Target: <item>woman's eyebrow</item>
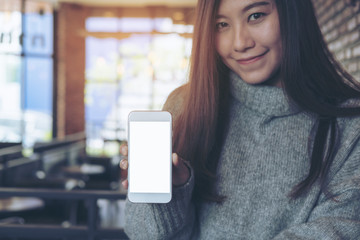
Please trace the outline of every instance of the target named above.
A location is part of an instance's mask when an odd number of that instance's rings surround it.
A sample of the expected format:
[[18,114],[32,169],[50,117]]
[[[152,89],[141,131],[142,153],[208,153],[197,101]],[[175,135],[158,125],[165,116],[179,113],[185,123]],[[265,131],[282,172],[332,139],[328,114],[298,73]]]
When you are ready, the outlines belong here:
[[241,11],[246,12],[252,8],[260,6],[269,5],[271,4],[267,1],[260,1],[262,2],[257,2],[250,4],[245,7],[243,7],[245,8]]
[[[255,7],[262,6],[270,5],[270,2],[266,1],[261,1],[263,2],[255,2],[248,5],[242,9],[242,12],[246,12]],[[221,18],[225,18],[227,17],[221,14],[217,14],[215,18],[217,19]]]
[[[244,13],[248,11],[253,8],[260,6],[264,6],[272,4],[271,3],[267,1],[258,1],[260,2],[256,2],[248,5],[242,9],[242,13],[243,11]],[[226,18],[226,16],[221,14],[217,14],[215,18],[218,19],[222,18]]]

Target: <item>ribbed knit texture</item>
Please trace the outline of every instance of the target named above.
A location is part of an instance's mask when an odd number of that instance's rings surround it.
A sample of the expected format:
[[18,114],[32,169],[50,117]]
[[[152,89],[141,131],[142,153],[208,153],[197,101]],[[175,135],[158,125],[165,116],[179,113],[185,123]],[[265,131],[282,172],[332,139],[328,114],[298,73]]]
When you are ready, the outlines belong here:
[[210,203],[195,203],[190,202],[194,181],[193,175],[186,185],[179,189],[174,189],[173,200],[168,204],[163,205],[127,203],[126,224],[126,232],[134,239],[257,239],[360,239],[360,118],[340,119],[338,123],[340,133],[334,161],[329,177],[331,193],[337,196],[336,201],[321,192],[317,184],[304,196],[294,201],[287,196],[293,187],[307,176],[310,164],[308,143],[315,121],[314,117],[301,111],[293,105],[289,104],[281,88],[261,85],[250,85],[244,82],[234,73],[230,74],[232,99],[231,104],[230,128],[223,147],[218,167],[216,192],[227,197],[222,204]]

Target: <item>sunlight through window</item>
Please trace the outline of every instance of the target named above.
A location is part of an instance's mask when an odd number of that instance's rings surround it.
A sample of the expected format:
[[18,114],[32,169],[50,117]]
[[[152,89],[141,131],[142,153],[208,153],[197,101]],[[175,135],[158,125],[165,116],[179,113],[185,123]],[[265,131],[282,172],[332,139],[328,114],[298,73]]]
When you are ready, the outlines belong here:
[[[104,146],[109,142],[118,142],[127,138],[127,116],[131,110],[160,110],[170,92],[185,82],[187,78],[192,39],[187,36],[192,33],[193,25],[174,24],[170,18],[111,18],[89,17],[86,22],[86,26],[88,34],[86,41],[86,92],[85,97],[86,111],[86,129],[88,141],[89,154],[103,154]],[[111,33],[104,38],[97,34],[103,32]],[[109,154],[116,153],[115,147]]]

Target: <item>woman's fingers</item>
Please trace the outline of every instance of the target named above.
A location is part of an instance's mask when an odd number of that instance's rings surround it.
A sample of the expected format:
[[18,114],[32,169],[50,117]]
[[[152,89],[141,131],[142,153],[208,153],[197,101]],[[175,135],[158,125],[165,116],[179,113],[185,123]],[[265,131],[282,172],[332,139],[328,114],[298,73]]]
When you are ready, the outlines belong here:
[[123,182],[122,180],[122,185],[124,189],[128,189],[128,181],[126,178]]
[[127,156],[128,154],[128,148],[127,144],[122,144],[120,147],[120,154],[124,155],[122,156]]
[[119,165],[121,170],[121,176],[122,186],[125,188],[123,189],[128,189],[128,182],[127,178],[128,174],[128,162],[127,158],[128,154],[128,148],[127,143],[125,143],[120,146],[120,150],[119,150],[121,155],[125,157],[120,161]]
[[190,172],[189,169],[184,162],[184,160],[179,157],[176,153],[174,153],[172,154],[173,168],[173,174],[172,179],[174,187],[175,186],[180,186],[186,183],[188,180],[190,176]]
[[125,158],[124,158],[120,161],[119,165],[121,170],[120,174],[122,182],[123,187],[126,189],[128,188],[128,182],[127,178],[128,174],[128,160]]
[[119,166],[120,164],[121,173],[120,171],[121,180],[123,180],[127,178],[128,174],[128,161],[127,159],[123,159],[121,160]]
[[177,154],[175,153],[173,153],[172,156],[172,161],[174,166],[177,167],[179,166],[179,158]]
[[128,160],[125,158],[121,160],[119,164],[121,169],[123,170],[127,170],[128,168]]

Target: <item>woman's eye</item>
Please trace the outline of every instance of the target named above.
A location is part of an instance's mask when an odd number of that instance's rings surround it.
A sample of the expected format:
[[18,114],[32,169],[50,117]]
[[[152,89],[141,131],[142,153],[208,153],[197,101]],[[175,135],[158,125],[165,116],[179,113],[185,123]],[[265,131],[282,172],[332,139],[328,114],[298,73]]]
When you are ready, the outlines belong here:
[[228,26],[229,25],[225,22],[220,22],[216,24],[216,29],[220,30]]
[[248,19],[248,21],[255,21],[259,19],[266,14],[262,13],[253,13],[255,14],[251,14]]

